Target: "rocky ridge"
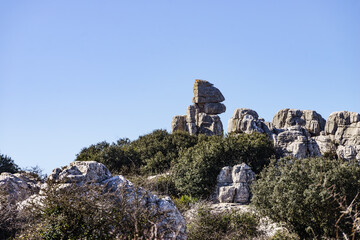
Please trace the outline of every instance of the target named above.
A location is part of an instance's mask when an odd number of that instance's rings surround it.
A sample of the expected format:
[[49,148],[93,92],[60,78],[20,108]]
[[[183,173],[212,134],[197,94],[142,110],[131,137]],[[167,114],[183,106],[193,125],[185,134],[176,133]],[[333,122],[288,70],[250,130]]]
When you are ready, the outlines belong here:
[[344,111],[331,113],[327,121],[319,114],[315,111],[311,110],[283,109],[276,114],[271,122],[265,122],[254,110],[243,108],[235,110],[233,116],[229,121],[228,129],[228,133],[246,133],[259,132],[268,134],[272,140],[279,156],[292,156],[298,158],[314,157],[332,154],[337,154],[338,157],[348,160],[353,159],[360,161],[360,114],[353,112]]
[[194,84],[193,91],[194,95],[193,100],[193,105],[188,106],[187,110],[186,115],[182,115],[174,116],[171,123],[171,127],[173,132],[179,130],[188,132],[192,135],[202,134],[211,135],[223,135],[223,126],[219,116],[217,115],[226,111],[226,107],[222,103],[225,99],[220,90],[215,87],[210,83],[208,81],[196,79]]

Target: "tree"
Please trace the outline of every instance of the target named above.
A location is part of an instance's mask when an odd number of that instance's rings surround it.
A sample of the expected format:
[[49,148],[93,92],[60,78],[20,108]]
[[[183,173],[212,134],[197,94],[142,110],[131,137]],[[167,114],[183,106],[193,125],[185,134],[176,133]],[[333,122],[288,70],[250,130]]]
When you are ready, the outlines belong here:
[[10,157],[6,156],[7,155],[0,154],[0,173],[4,172],[15,173],[19,171],[19,168]]

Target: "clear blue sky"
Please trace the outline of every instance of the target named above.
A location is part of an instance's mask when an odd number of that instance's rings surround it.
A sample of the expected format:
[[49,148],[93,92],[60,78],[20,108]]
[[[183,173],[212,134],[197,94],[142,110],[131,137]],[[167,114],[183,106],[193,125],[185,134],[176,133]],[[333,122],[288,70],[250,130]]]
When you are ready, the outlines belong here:
[[155,129],[170,129],[172,116],[185,114],[187,106],[191,104],[193,83],[195,78],[208,80],[221,90],[225,97],[226,113],[220,115],[225,129],[234,109],[244,107],[256,110],[260,116],[271,122],[274,113],[283,108],[310,109],[318,111],[326,120],[331,112],[343,110],[360,112],[360,1],[326,0],[270,1],[158,0],[99,1],[82,0],[72,1],[23,1],[3,0],[0,4],[0,152],[9,155],[22,167],[38,165],[48,173],[54,168],[69,164],[83,147],[105,140],[111,142],[123,137],[134,139]]

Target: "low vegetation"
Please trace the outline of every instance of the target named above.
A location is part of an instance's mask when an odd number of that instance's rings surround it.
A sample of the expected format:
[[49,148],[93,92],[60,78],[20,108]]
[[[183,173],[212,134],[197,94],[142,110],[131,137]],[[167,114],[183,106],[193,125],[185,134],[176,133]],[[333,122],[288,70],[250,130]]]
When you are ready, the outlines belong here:
[[[348,162],[341,160],[321,158],[313,158],[311,159],[294,160],[284,159],[278,161],[274,161],[266,168],[261,173],[256,183],[252,188],[253,195],[252,203],[266,215],[279,222],[286,222],[292,225],[297,234],[303,239],[316,238],[339,238],[345,235],[355,237],[356,240],[360,235],[356,234],[354,226],[354,220],[348,215],[343,213],[352,209],[340,209],[340,202],[344,206],[357,206],[360,202],[358,196],[360,189],[360,168],[357,162]],[[338,202],[337,196],[343,196]]]

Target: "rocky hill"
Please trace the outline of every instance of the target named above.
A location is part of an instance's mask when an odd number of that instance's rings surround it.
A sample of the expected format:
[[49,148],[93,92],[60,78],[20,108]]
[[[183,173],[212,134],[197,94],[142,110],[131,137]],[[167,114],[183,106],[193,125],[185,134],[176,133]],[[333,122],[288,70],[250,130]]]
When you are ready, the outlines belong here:
[[[239,108],[234,111],[233,117],[228,121],[228,134],[232,133],[236,134],[243,133],[261,132],[266,134],[271,138],[279,156],[279,157],[290,156],[300,158],[335,155],[346,160],[355,159],[360,160],[360,114],[353,112],[343,111],[331,113],[326,121],[320,114],[313,110],[283,109],[278,111],[273,118],[272,122],[265,122],[263,118],[259,118],[257,112],[251,109],[243,108]],[[203,80],[196,80],[193,88],[194,96],[193,100],[194,104],[188,107],[186,115],[180,116],[175,116],[172,121],[172,131],[180,130],[189,132],[190,134],[223,135],[223,130],[222,123],[218,115],[226,111],[225,105],[220,103],[225,99],[219,90],[210,83]]]

